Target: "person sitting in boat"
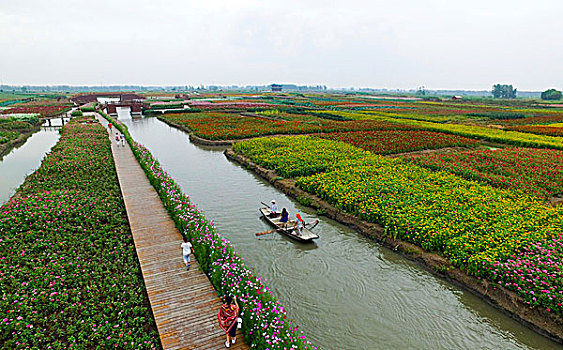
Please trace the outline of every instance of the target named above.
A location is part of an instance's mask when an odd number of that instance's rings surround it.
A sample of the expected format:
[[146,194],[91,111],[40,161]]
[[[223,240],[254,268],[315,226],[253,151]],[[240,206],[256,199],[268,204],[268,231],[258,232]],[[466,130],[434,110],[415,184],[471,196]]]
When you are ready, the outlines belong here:
[[269,216],[270,218],[274,218],[278,216],[280,214],[278,213],[277,212],[278,208],[275,200],[272,200],[271,203],[270,208],[270,212]]
[[295,231],[298,236],[301,236],[304,225],[304,221],[299,213],[296,214],[297,219],[295,225],[294,224]]
[[282,225],[286,226],[289,220],[289,214],[285,207],[283,208],[281,213],[280,224],[284,224]]

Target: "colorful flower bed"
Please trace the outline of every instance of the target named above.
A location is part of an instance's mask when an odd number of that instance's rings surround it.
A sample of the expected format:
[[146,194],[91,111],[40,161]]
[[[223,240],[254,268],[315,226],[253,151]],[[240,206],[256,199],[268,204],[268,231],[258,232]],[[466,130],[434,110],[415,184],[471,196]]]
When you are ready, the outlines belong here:
[[[374,155],[340,142],[321,140],[327,143],[320,145],[319,141],[306,136],[296,137],[284,137],[285,142],[260,139],[241,142],[234,146],[234,150],[249,157],[257,163],[273,169],[295,174],[317,174],[296,179],[297,186],[328,201],[341,210],[354,214],[367,221],[378,223],[385,227],[386,233],[421,246],[427,250],[439,252],[447,256],[451,263],[466,270],[471,274],[497,281],[497,276],[491,272],[494,262],[505,262],[522,248],[539,241],[557,237],[563,228],[563,208],[545,207],[542,202],[522,193],[495,188],[440,171],[434,172],[402,161]],[[340,149],[338,158],[317,160],[317,149],[322,146],[329,154],[331,149]],[[555,305],[544,300],[542,306],[556,310]],[[273,151],[277,155],[285,155],[286,159],[278,160],[272,157]],[[315,147],[302,146],[311,142]],[[284,166],[282,161],[291,162]],[[533,292],[540,293],[539,287]],[[309,158],[310,162],[300,161]]]
[[5,110],[0,111],[0,113],[4,114],[21,113],[37,113],[45,117],[53,116],[59,114],[63,113],[70,110],[70,107],[63,105],[56,105],[52,106],[21,106],[15,107]]
[[518,126],[507,127],[506,130],[516,131],[520,132],[536,134],[540,135],[559,136],[563,136],[563,128],[557,126],[553,126],[545,125],[547,126],[531,125],[524,125]]
[[563,113],[559,112],[560,113],[550,111],[550,112],[543,115],[526,118],[520,119],[507,120],[503,121],[503,125],[517,125],[538,124],[549,124],[554,123],[563,122]]
[[[182,125],[199,137],[211,140],[225,140],[247,138],[267,135],[284,134],[299,134],[341,131],[364,130],[414,129],[418,127],[391,122],[374,120],[350,121],[338,121],[328,120],[312,116],[291,116],[291,120],[274,120],[269,117],[263,117],[241,116],[237,114],[217,113],[192,113],[188,114],[170,114],[159,117],[163,120]],[[288,117],[288,114],[282,114],[280,118]]]
[[265,108],[271,108],[276,106],[268,103],[256,102],[217,102],[201,101],[193,100],[189,102],[191,106],[198,109],[240,109]]
[[353,164],[364,164],[375,158],[369,152],[345,143],[339,143],[327,140],[305,136],[296,136],[292,137],[275,137],[255,139],[233,144],[233,150],[250,158],[256,163],[266,168],[274,170],[278,175],[289,178],[293,177],[304,176],[330,171]]
[[484,181],[494,186],[503,188],[518,189],[528,194],[544,198],[563,193],[563,152],[556,150],[520,148],[508,148],[505,149],[456,153],[423,155],[412,159],[414,163],[424,167],[436,170],[446,170],[468,179]]
[[215,230],[213,223],[206,219],[199,211],[196,206],[191,204],[189,197],[183,193],[179,185],[163,170],[158,162],[146,148],[133,140],[126,129],[111,118],[104,116],[124,133],[138,160],[163,202],[180,231],[192,241],[195,254],[202,269],[208,276],[220,295],[236,295],[243,310],[243,324],[242,331],[247,341],[254,347],[261,349],[316,349],[287,317],[286,311],[276,300],[272,293],[262,282],[245,264],[242,258],[237,255],[229,241],[219,235]]
[[[550,148],[563,150],[563,138],[533,134],[514,131],[508,131],[492,128],[468,125],[454,124],[443,124],[414,120],[393,118],[377,116],[372,116],[372,118],[393,122],[404,123],[408,125],[417,126],[424,129],[436,131],[473,138],[525,147]],[[353,115],[351,112],[346,115]]]
[[1,208],[0,225],[0,308],[3,313],[0,323],[0,344],[5,348],[61,349],[66,348],[116,348],[123,349],[160,348],[160,341],[151,312],[119,188],[107,133],[99,124],[81,124],[73,120],[63,128],[60,141],[43,161],[41,167],[28,177],[15,196]]
[[524,296],[528,304],[533,307],[535,306],[546,307],[547,311],[554,312],[559,315],[563,314],[563,285],[562,281],[563,265],[563,236],[560,235],[537,242],[524,247],[520,252],[511,256],[504,262],[497,262],[489,268],[489,272],[494,275],[499,284]]
[[389,154],[447,147],[473,147],[479,145],[478,141],[459,136],[426,131],[391,130],[385,131],[368,131],[337,133],[320,134],[318,137],[331,140],[342,141],[378,154]]

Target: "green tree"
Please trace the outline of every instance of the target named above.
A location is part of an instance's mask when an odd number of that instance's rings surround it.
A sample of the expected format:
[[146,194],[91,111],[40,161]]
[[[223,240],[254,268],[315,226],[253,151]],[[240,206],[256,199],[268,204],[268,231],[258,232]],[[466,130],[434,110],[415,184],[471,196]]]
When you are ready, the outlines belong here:
[[558,100],[562,99],[562,92],[555,89],[549,89],[541,93],[541,99],[544,100]]
[[517,90],[512,85],[500,84],[494,84],[493,87],[492,93],[494,98],[502,98],[509,99],[516,98]]
[[416,93],[417,96],[424,96],[428,93],[427,92],[424,86],[420,86],[422,87],[419,87]]

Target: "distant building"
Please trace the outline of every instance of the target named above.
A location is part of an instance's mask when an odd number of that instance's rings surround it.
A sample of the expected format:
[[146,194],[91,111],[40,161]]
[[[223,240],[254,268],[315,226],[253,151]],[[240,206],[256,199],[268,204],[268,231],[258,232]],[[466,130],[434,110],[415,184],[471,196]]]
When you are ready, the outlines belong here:
[[462,96],[456,95],[457,96],[453,96],[452,99],[453,100],[461,100],[462,98]]
[[282,85],[280,84],[271,84],[271,91],[274,92],[281,92],[282,90]]

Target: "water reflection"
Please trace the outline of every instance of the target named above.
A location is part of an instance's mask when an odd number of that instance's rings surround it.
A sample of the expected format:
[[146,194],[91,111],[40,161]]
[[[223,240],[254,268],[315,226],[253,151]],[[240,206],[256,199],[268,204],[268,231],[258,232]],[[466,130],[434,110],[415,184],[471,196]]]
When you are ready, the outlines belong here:
[[320,237],[314,248],[294,241],[278,233],[258,239],[254,233],[269,230],[270,226],[261,219],[258,210],[261,201],[276,199],[280,208],[286,207],[293,218],[299,211],[307,222],[317,217],[313,210],[302,206],[252,173],[225,158],[222,148],[201,147],[189,143],[187,135],[153,118],[134,120],[118,111],[120,119],[128,125],[133,137],[150,149],[164,167],[209,219],[213,219],[218,231],[230,240],[249,266],[271,287],[282,304],[287,307],[290,315],[314,343],[328,349],[556,349],[560,346],[535,333],[506,316],[471,294],[433,276],[416,264],[360,235],[349,228],[324,217],[316,229]]
[[63,116],[47,119],[43,121],[42,126],[46,128],[53,127],[59,128],[63,126],[70,121],[71,117],[67,115],[63,115]]

